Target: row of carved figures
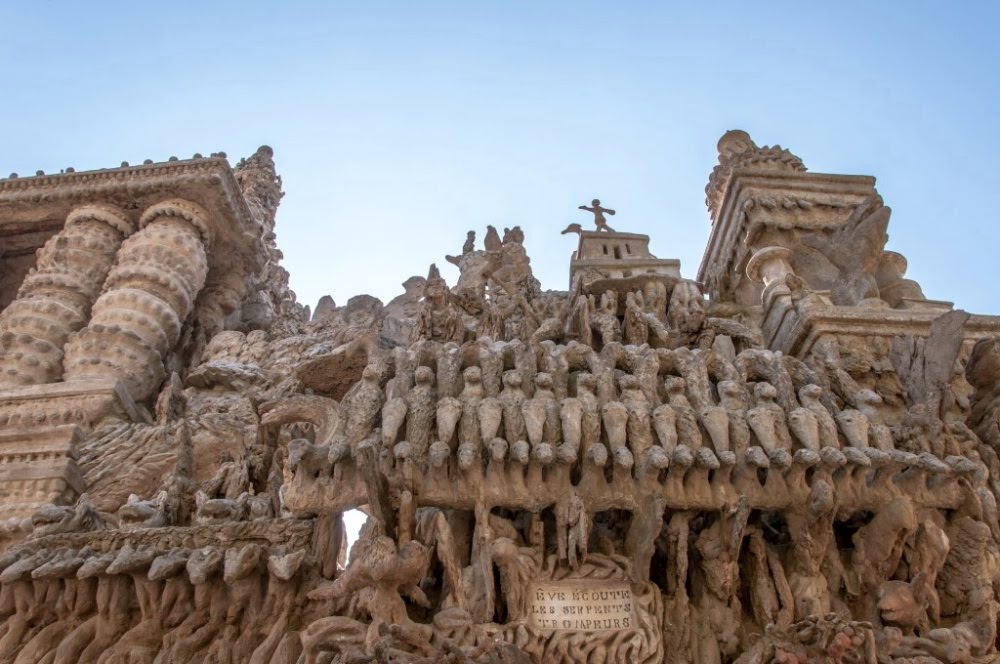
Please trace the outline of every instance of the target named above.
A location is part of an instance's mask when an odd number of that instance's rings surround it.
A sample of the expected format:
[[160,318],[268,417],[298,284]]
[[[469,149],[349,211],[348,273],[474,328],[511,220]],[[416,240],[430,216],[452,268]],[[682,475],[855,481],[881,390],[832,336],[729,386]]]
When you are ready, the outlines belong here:
[[[606,346],[600,354],[581,344],[558,346],[547,341],[533,346],[482,341],[462,346],[428,344],[410,351],[398,351],[390,369],[371,362],[340,404],[329,402],[330,415],[315,436],[317,444],[328,446],[329,462],[335,464],[356,452],[359,444],[375,434],[385,449],[406,441],[410,457],[424,459],[433,446],[453,454],[464,447],[479,452],[498,438],[506,441],[512,459],[575,462],[609,458],[622,467],[646,462],[649,455],[669,459],[680,444],[695,453],[704,447],[719,459],[733,455],[766,465],[765,457],[782,459],[800,449],[818,452],[824,448],[895,449],[894,432],[880,414],[881,399],[874,391],[858,388],[849,394],[835,394],[816,383],[830,382],[798,362],[768,351],[746,350],[731,362],[715,351],[656,350],[645,347]],[[294,402],[272,404],[265,422],[289,421]],[[922,440],[909,452],[931,452],[931,440]],[[957,443],[937,451],[939,456],[962,453]]]
[[230,547],[215,546],[159,552],[154,548],[128,546],[103,553],[84,549],[44,548],[31,555],[5,556],[0,562],[0,659],[1,664],[68,664],[95,663],[105,664],[185,662],[249,662],[294,661],[302,649],[297,638],[290,638],[290,622],[299,604],[300,570],[307,551],[270,550],[254,542]]

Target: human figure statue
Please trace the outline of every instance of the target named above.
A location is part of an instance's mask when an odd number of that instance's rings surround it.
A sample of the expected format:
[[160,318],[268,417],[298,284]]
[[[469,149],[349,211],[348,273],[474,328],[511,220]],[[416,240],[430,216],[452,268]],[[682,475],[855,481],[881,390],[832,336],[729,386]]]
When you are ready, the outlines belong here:
[[598,231],[614,232],[614,229],[607,225],[605,214],[615,216],[615,210],[602,207],[599,199],[593,199],[590,207],[582,205],[577,208],[594,213],[594,220]]

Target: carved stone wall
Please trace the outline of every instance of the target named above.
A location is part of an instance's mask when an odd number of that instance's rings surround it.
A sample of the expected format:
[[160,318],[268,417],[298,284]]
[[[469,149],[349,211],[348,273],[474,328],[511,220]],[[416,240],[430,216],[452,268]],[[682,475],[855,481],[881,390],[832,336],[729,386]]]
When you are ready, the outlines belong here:
[[[444,256],[461,270],[452,288],[434,265],[387,305],[368,295],[325,297],[311,317],[289,289],[273,229],[282,186],[267,146],[231,168],[223,155],[79,174],[0,181],[0,226],[67,219],[0,320],[0,537],[0,662],[250,662],[254,664],[389,662],[740,662],[855,662],[869,664],[996,662],[1000,579],[1000,390],[1000,317],[954,311],[905,279],[905,259],[885,247],[889,214],[869,177],[807,173],[801,159],[781,148],[758,147],[746,133],[732,130],[719,141],[720,160],[706,189],[712,232],[697,281],[684,278],[678,261],[653,257],[656,238],[611,230],[599,200],[580,208],[594,215],[596,231],[571,223],[581,242],[571,262],[570,291],[543,291],[532,272],[521,228],[488,228],[481,248],[470,230],[459,255]],[[343,514],[362,508],[368,519],[348,554]]]

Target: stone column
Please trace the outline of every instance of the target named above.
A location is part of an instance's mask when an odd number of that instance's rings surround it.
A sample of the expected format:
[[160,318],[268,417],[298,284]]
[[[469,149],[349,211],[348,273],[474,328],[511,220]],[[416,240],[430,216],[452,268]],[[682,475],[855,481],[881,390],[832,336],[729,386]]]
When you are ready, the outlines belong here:
[[17,298],[0,315],[0,387],[7,387],[55,382],[63,376],[63,348],[70,334],[81,328],[87,321],[94,301],[101,289],[123,240],[134,230],[134,226],[121,210],[109,205],[86,205],[77,208],[68,215],[64,228],[49,240],[39,252],[35,268],[27,275],[19,290]]
[[197,295],[204,285],[207,274],[207,249],[212,239],[206,211],[189,201],[175,199],[157,203],[146,210],[140,218],[140,230],[123,243],[118,258],[105,283],[103,292],[94,304],[92,316],[88,326],[73,337],[67,345],[65,363],[67,380],[101,377],[113,377],[121,380],[132,399],[140,401],[151,395],[164,378],[164,358],[177,344],[184,321],[191,312]]
[[746,272],[749,278],[754,282],[763,284],[765,289],[776,283],[783,283],[786,277],[794,273],[791,263],[792,253],[789,249],[777,246],[771,246],[760,249],[754,253],[748,262]]

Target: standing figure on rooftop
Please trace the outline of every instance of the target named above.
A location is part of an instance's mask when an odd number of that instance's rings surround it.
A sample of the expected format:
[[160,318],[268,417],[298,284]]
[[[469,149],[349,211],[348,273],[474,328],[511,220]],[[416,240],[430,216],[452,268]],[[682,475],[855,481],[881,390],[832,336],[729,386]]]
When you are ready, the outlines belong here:
[[605,214],[611,215],[615,215],[615,210],[602,207],[600,200],[596,198],[592,200],[592,206],[589,207],[585,205],[578,206],[578,209],[589,211],[594,214],[594,220],[598,231],[602,231],[614,232],[614,229],[607,225]]

